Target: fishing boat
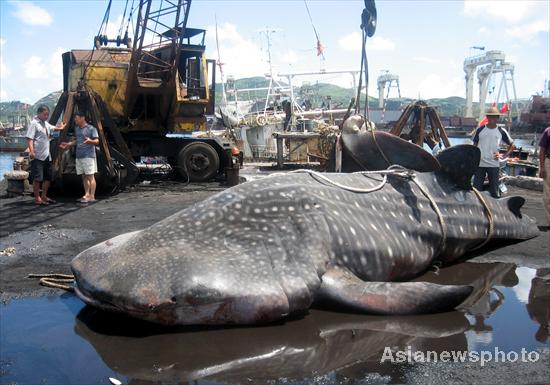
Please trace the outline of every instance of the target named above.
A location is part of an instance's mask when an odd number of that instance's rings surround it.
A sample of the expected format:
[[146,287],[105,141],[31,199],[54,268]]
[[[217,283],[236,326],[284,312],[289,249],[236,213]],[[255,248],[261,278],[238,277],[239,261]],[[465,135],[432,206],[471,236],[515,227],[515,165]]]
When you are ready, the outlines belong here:
[[0,136],[0,152],[24,152],[27,147],[27,140],[24,135],[18,134],[20,135],[12,135]]
[[25,120],[25,124],[21,124],[21,122],[16,122],[14,118],[13,124],[8,126],[0,122],[0,152],[23,152],[27,148],[26,129],[26,122],[29,122],[28,117],[22,116]]
[[535,156],[531,151],[523,150],[522,148],[518,148],[513,151],[512,152],[506,161],[506,165],[505,170],[508,176],[525,176],[534,177],[538,176],[538,163]]

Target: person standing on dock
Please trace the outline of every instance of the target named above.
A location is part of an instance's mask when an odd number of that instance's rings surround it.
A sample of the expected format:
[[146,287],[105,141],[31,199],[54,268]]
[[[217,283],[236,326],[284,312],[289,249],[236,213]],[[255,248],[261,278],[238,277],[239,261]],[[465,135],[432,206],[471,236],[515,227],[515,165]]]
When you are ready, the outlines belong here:
[[96,188],[95,173],[97,173],[97,164],[95,146],[99,145],[99,137],[97,129],[86,121],[85,112],[75,112],[74,121],[76,125],[75,130],[76,139],[70,142],[64,142],[59,145],[61,149],[65,150],[76,145],[76,171],[77,175],[82,175],[83,186],[85,195],[77,201],[81,203],[95,202],[95,192]]
[[478,190],[482,190],[486,174],[489,181],[489,190],[491,195],[495,198],[499,198],[499,169],[501,156],[499,153],[500,144],[503,142],[509,146],[502,158],[507,158],[515,147],[509,134],[504,127],[496,126],[501,114],[497,107],[492,107],[486,111],[487,123],[477,128],[472,142],[480,149],[481,155],[479,166],[474,175],[473,185]]
[[[31,122],[28,127],[26,135],[29,155],[31,159],[31,170],[34,199],[35,204],[44,205],[56,202],[47,196],[47,193],[53,176],[50,149],[51,131],[59,131],[63,130],[64,124],[56,126],[51,125],[47,120],[51,110],[45,105],[40,105],[37,110],[37,114]],[[42,193],[39,192],[42,187]]]
[[543,180],[543,202],[545,210],[547,222],[547,226],[543,226],[546,231],[550,229],[550,127],[547,127],[544,131],[542,136],[539,142],[539,175]]

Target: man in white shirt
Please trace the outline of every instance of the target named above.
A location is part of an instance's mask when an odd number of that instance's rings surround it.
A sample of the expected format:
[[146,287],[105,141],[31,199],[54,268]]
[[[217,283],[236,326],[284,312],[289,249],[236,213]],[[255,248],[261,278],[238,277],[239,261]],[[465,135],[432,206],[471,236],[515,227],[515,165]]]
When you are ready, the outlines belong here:
[[[47,194],[52,178],[52,168],[50,150],[51,131],[61,131],[65,125],[53,126],[47,122],[50,113],[49,109],[45,104],[38,107],[36,116],[31,122],[28,127],[26,135],[31,163],[31,173],[33,180],[33,186],[34,200],[35,204],[44,205],[56,202],[47,196]],[[42,194],[40,194],[40,189],[42,183]]]
[[[481,151],[481,157],[478,169],[474,175],[474,179],[473,184],[476,189],[482,190],[486,174],[489,181],[489,193],[495,198],[499,198],[499,162],[501,158],[507,158],[515,147],[509,134],[504,127],[496,126],[501,114],[496,107],[491,107],[486,113],[488,122],[476,129],[473,142]],[[506,152],[502,157],[499,153],[501,143],[505,143],[509,146]]]

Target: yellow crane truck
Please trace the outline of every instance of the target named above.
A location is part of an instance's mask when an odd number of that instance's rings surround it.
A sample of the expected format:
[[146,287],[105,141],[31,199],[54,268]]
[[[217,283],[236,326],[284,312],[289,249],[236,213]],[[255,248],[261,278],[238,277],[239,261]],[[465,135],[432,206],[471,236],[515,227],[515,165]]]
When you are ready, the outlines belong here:
[[[142,157],[165,157],[178,174],[191,180],[199,182],[234,174],[238,167],[239,152],[231,135],[226,132],[217,135],[208,130],[206,115],[214,113],[215,61],[205,58],[205,30],[186,27],[191,0],[164,1],[140,0],[136,10],[129,10],[132,15],[137,9],[137,19],[133,44],[127,33],[112,40],[98,33],[92,50],[73,50],[62,54],[63,64],[64,91],[51,115],[50,122],[55,124],[62,115],[64,122],[70,122],[74,112],[78,110],[85,111],[91,124],[98,128],[100,143],[98,150],[99,184],[116,187],[135,182],[139,172],[135,163]],[[59,151],[54,144],[52,148],[54,169],[58,180],[62,182],[74,175],[74,154]],[[59,142],[65,141],[74,130],[72,124],[68,124],[60,134]],[[109,47],[109,43],[116,43],[116,47]]]

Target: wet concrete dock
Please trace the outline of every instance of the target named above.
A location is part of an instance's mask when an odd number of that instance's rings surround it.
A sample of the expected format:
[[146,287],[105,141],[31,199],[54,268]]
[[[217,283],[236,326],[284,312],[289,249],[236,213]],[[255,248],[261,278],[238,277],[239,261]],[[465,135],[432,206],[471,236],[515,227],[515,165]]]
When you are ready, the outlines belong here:
[[[71,293],[39,286],[37,281],[26,278],[29,273],[70,273],[69,262],[76,254],[90,246],[121,233],[143,228],[225,188],[215,183],[185,186],[170,181],[137,186],[89,205],[78,204],[75,197],[56,197],[58,203],[43,207],[33,205],[31,197],[0,199],[0,218],[2,225],[0,236],[0,283],[1,299],[0,382],[5,383],[32,384],[108,384],[111,376],[126,384],[185,383],[192,381],[223,383],[320,383],[547,383],[550,379],[550,339],[547,334],[550,311],[550,231],[542,232],[538,237],[525,242],[479,251],[471,261],[430,272],[419,278],[435,282],[472,284],[475,293],[460,311],[427,316],[387,317],[343,313],[333,308],[317,308],[300,318],[269,326],[240,328],[163,328],[100,312],[85,306]],[[387,347],[395,351],[435,352],[441,357],[443,352],[490,352],[519,353],[518,360],[502,362],[454,362],[396,362],[382,361]],[[525,196],[527,202],[522,211],[544,224],[541,193],[511,187],[508,194]],[[521,350],[537,353],[537,361],[521,362]],[[264,174],[256,168],[247,168],[242,174],[250,179]]]

